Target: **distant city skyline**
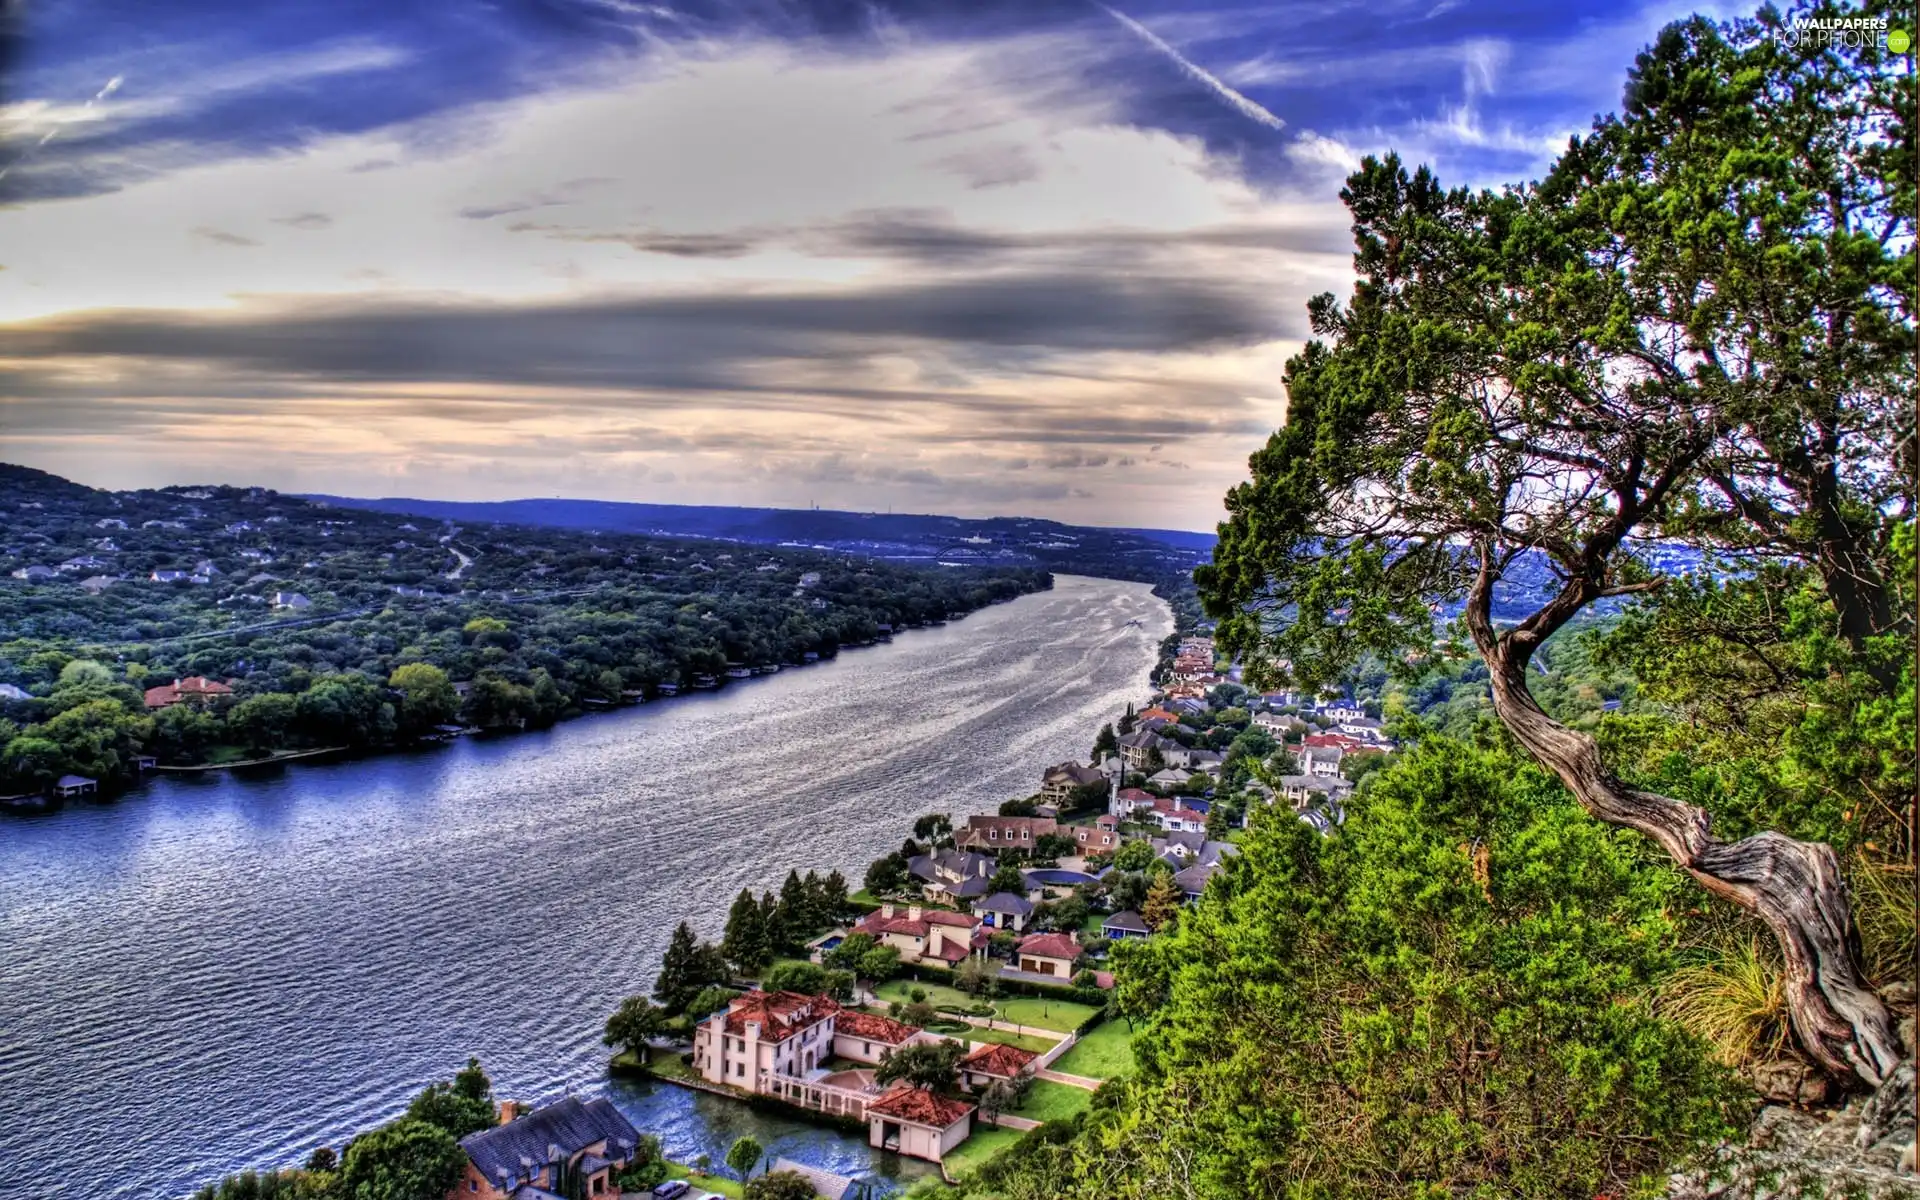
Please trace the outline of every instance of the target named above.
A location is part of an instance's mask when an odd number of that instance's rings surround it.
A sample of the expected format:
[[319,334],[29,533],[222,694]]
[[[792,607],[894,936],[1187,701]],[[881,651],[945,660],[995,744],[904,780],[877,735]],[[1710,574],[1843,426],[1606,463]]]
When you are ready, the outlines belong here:
[[157,9],[125,0],[30,8],[16,26],[0,120],[0,457],[108,488],[220,482],[347,495],[489,500],[534,497],[1042,517],[1089,524],[1211,530],[1223,495],[1284,412],[1282,365],[1303,344],[1307,297],[1350,286],[1350,244],[1340,182],[1362,155],[1395,151],[1454,185],[1528,180],[1618,97],[1624,71],[1661,25],[1699,6],[1578,4],[1524,14],[1485,0],[1344,5],[1235,2],[790,4],[527,0],[491,5],[199,1]]

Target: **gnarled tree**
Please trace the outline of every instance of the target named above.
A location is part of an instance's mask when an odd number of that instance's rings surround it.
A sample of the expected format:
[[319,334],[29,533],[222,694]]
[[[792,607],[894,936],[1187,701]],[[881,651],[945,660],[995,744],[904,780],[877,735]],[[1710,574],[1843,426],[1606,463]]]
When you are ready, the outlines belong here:
[[[1763,919],[1780,942],[1794,1029],[1808,1053],[1832,1072],[1880,1083],[1900,1054],[1887,1012],[1863,977],[1845,883],[1832,848],[1767,831],[1732,842],[1717,837],[1702,807],[1624,783],[1592,739],[1549,718],[1528,690],[1528,663],[1545,640],[1599,603],[1660,588],[1664,571],[1705,563],[1728,570],[1767,560],[1806,563],[1823,581],[1834,636],[1858,668],[1891,687],[1912,622],[1889,588],[1894,530],[1913,517],[1913,216],[1912,73],[1884,51],[1797,40],[1767,15],[1761,21],[1669,26],[1631,72],[1622,112],[1573,142],[1541,183],[1489,193],[1442,189],[1427,171],[1369,159],[1342,193],[1353,215],[1358,283],[1348,304],[1324,295],[1309,305],[1316,340],[1287,366],[1288,421],[1252,459],[1252,480],[1231,491],[1215,561],[1199,571],[1202,596],[1228,647],[1248,657],[1258,678],[1327,682],[1367,651],[1395,658],[1433,650],[1436,614],[1453,603],[1491,674],[1492,707],[1507,731],[1601,820],[1643,832],[1704,887]],[[1794,15],[1850,15],[1827,5]]]

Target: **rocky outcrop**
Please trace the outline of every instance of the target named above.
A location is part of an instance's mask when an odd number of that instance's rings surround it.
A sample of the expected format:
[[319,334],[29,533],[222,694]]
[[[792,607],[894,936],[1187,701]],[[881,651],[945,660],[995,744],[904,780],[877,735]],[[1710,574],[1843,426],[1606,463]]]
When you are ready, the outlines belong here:
[[[1813,1113],[1780,1105],[1765,1107],[1755,1122],[1745,1145],[1721,1145],[1704,1163],[1669,1177],[1668,1200],[1822,1200],[1857,1197],[1861,1200],[1920,1200],[1920,1176],[1915,1176],[1915,1065],[1911,1059],[1899,1065],[1876,1091],[1829,1113]],[[1782,1077],[1772,1081],[1785,1090],[1797,1090],[1799,1081]]]

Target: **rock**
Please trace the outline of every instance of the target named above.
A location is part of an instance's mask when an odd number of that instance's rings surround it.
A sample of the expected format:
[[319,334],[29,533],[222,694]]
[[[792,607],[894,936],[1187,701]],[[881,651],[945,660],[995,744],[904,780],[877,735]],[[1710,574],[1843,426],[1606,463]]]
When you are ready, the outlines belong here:
[[1915,1063],[1910,1060],[1901,1064],[1861,1107],[1859,1125],[1854,1142],[1858,1149],[1891,1148],[1911,1143],[1915,1138],[1915,1102],[1916,1086]]
[[1780,1104],[1819,1105],[1829,1098],[1831,1084],[1825,1073],[1798,1058],[1785,1058],[1756,1064],[1745,1073],[1755,1089],[1764,1099]]

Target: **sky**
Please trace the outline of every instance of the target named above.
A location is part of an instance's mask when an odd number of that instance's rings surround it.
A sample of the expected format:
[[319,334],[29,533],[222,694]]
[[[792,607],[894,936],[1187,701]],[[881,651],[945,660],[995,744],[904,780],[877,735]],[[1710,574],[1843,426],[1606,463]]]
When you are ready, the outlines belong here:
[[1702,5],[1611,0],[1386,0],[1372,4],[1239,0],[673,0],[29,0],[0,6],[0,457],[108,488],[219,482],[341,494],[473,499],[537,496],[1049,517],[1088,524],[1205,529],[1284,410],[1283,363],[1303,345],[1307,298],[1350,287],[1350,239],[1339,187],[1363,156],[1395,152],[1453,182],[1485,187],[1537,178],[1568,138],[1616,107],[1627,67],[1662,25]]

